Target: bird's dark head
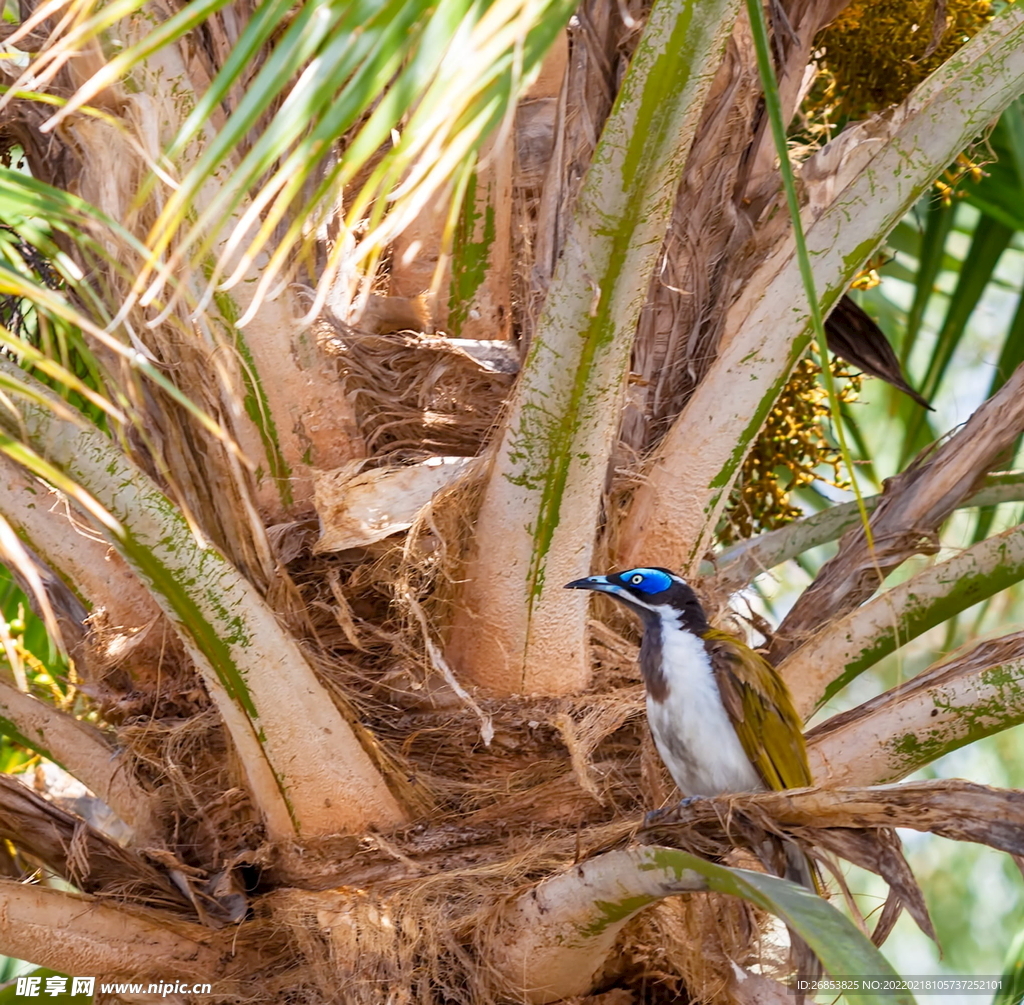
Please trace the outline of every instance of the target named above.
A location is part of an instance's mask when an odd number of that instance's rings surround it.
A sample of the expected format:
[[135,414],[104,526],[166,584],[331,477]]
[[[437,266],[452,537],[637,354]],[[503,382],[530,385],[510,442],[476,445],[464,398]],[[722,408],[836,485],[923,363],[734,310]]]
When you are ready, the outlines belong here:
[[630,608],[647,623],[668,618],[678,618],[683,627],[702,634],[709,626],[700,603],[693,588],[681,577],[667,569],[655,567],[641,567],[601,576],[592,576],[565,584],[568,589],[584,589],[607,594]]

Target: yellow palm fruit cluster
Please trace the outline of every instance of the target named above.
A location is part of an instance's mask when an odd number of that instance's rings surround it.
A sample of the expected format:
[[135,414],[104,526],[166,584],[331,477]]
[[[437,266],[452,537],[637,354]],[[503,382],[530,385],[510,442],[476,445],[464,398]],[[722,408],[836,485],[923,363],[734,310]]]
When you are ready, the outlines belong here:
[[849,5],[816,39],[815,51],[825,84],[811,100],[820,110],[828,108],[828,117],[833,123],[845,118],[859,119],[903,100],[912,89],[977,33],[994,14],[991,0],[860,0]]
[[[761,432],[745,460],[718,530],[718,540],[726,545],[781,526],[802,515],[802,511],[791,502],[791,495],[799,487],[820,479],[838,487],[849,487],[842,477],[840,452],[825,433],[831,418],[826,391],[819,381],[820,367],[812,358],[805,357],[798,364],[771,411]],[[860,376],[848,376],[841,361],[833,360],[831,365],[834,376],[844,379],[837,385],[839,401],[846,402],[854,400],[860,388]]]

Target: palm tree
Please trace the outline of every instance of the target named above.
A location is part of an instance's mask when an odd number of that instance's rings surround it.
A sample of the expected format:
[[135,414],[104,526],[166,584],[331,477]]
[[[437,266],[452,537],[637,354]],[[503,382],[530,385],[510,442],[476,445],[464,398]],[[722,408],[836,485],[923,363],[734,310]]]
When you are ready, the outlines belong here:
[[[601,565],[650,563],[683,569],[720,605],[762,571],[843,537],[769,642],[804,715],[908,640],[1024,577],[1020,525],[992,535],[983,516],[972,547],[875,596],[891,571],[935,544],[954,511],[1021,499],[1022,478],[999,468],[1024,429],[1017,313],[991,394],[963,427],[920,455],[878,493],[762,533],[721,548],[721,525],[753,444],[824,436],[820,417],[841,412],[826,364],[831,401],[787,428],[778,401],[808,400],[806,352],[826,313],[915,204],[928,207],[904,349],[910,350],[941,265],[951,215],[931,186],[997,120],[1014,157],[1024,79],[1024,16],[1016,6],[938,5],[910,78],[848,104],[807,89],[809,64],[840,89],[861,32],[856,6],[798,0],[762,7],[721,0],[621,4],[419,3],[71,3],[24,10],[8,24],[0,278],[3,306],[0,541],[9,570],[0,711],[9,768],[41,755],[81,782],[117,817],[121,844],[88,798],[70,810],[2,776],[0,952],[66,973],[118,980],[209,982],[223,999],[555,1001],[608,988],[745,1001],[780,991],[751,968],[781,974],[763,912],[778,914],[834,974],[891,972],[865,936],[828,902],[751,867],[767,831],[878,871],[892,892],[873,934],[883,940],[903,905],[928,932],[928,913],[890,828],[912,826],[1024,854],[1020,795],[954,781],[888,786],[945,751],[1021,722],[1022,633],[975,644],[809,734],[818,789],[710,801],[636,839],[643,810],[672,797],[643,726],[633,629],[560,587]],[[973,197],[989,206],[959,275],[984,286],[1016,225],[1001,206],[1022,180],[990,175]],[[935,393],[964,326],[951,320],[932,357],[924,390]],[[803,472],[865,440],[849,415]],[[913,412],[900,418],[909,452],[938,435]],[[912,36],[922,13],[901,2],[892,17]]]

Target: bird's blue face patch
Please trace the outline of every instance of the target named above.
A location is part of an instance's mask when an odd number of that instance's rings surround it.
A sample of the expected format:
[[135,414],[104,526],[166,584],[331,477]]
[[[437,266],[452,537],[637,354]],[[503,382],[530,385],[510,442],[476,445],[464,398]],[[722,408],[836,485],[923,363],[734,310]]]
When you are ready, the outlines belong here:
[[666,573],[658,569],[638,568],[619,573],[616,578],[624,585],[647,594],[657,594],[669,589],[673,583],[672,578]]

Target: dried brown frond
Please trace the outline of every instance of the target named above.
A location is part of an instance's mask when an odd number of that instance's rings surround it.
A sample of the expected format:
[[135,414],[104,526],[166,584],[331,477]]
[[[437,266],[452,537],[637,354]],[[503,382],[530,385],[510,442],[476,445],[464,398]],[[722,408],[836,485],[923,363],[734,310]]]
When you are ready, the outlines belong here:
[[725,1001],[724,991],[732,975],[732,961],[745,968],[756,962],[770,969],[773,962],[781,966],[785,955],[781,947],[771,946],[765,935],[767,916],[745,901],[721,895],[698,894],[671,898],[642,914],[624,932],[619,963],[622,968],[619,980],[626,985],[643,989],[643,1001],[674,1002],[685,996],[694,1002],[707,1003]]
[[803,594],[780,625],[773,642],[770,658],[776,665],[816,629],[853,609],[876,590],[887,574],[915,553],[935,553],[937,529],[959,503],[970,495],[999,456],[1013,442],[1024,420],[1024,400],[1020,396],[1024,383],[1024,371],[1017,370],[1003,388],[981,406],[964,425],[940,445],[924,451],[901,474],[886,481],[880,505],[871,516],[871,543],[859,525],[845,532],[837,555],[822,566],[813,584]]
[[[280,889],[254,901],[256,925],[277,925],[302,955],[301,983],[294,970],[275,978],[315,986],[326,1001],[332,988],[351,1002],[376,1002],[384,986],[399,1000],[487,1005],[500,997],[485,961],[501,905],[529,890],[539,880],[634,839],[639,816],[579,829],[519,822],[513,833],[496,821],[489,826],[414,826],[385,838],[346,839],[351,847],[333,849],[334,874],[317,873],[333,885],[331,890]],[[1024,851],[1024,796],[1019,792],[993,789],[957,779],[868,788],[812,789],[721,797],[699,801],[642,833],[642,840],[678,847],[743,868],[758,868],[752,853],[771,835],[794,840],[810,852],[838,854],[882,875],[925,930],[929,930],[928,915],[891,828],[905,826],[981,843],[1015,854]],[[733,965],[782,963],[782,947],[772,946],[762,913],[733,898],[693,894],[671,899],[641,914],[626,928],[604,974],[607,984],[642,992],[644,1001],[668,1001],[680,993],[702,1002],[719,1001]]]
[[478,452],[493,423],[513,381],[511,375],[487,369],[447,340],[404,332],[387,335],[373,335],[351,330],[343,334],[323,321],[317,333],[319,341],[339,362],[346,390],[355,410],[370,456],[395,462],[435,455],[472,456]]
[[166,835],[167,844],[185,864],[213,872],[241,849],[257,847],[261,842],[261,828],[247,794],[243,773],[221,722],[200,688],[195,697],[203,702],[191,715],[161,718],[144,716],[126,722],[116,733],[124,749],[125,769],[137,777],[147,777],[154,788],[160,789],[167,807]]
[[[440,869],[438,856],[407,858],[429,844],[429,831],[409,835],[398,846],[412,866],[421,863],[421,874],[375,883],[372,890],[349,882],[329,891],[281,890],[262,899],[255,909],[285,924],[324,995],[340,986],[347,1001],[373,1002],[385,986],[399,1000],[487,1005],[503,998],[485,962],[500,915],[500,905],[528,891],[539,880],[570,866],[577,837],[563,830],[477,847],[476,860],[448,851],[448,868]],[[701,895],[666,901],[631,922],[609,960],[604,982],[641,989],[644,1002],[674,1001],[687,990],[695,1000],[713,1001],[730,974],[730,959],[749,963],[763,918],[759,912],[732,898]],[[622,826],[600,829],[603,837],[621,841]]]
[[0,840],[9,841],[20,851],[43,863],[56,874],[66,878],[84,892],[133,902],[182,913],[189,907],[187,900],[165,875],[155,869],[136,853],[122,848],[87,825],[79,818],[42,798],[20,782],[7,775],[0,774]]

